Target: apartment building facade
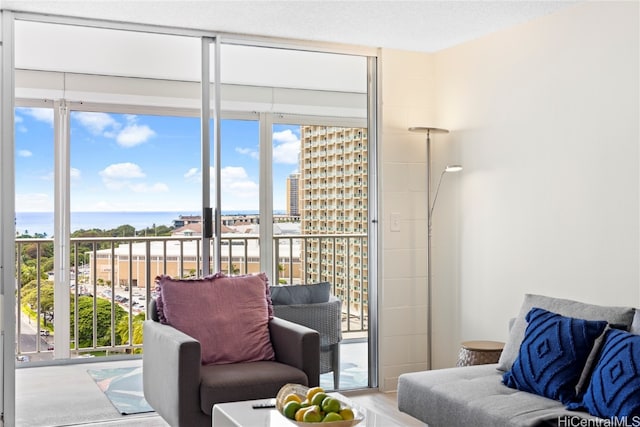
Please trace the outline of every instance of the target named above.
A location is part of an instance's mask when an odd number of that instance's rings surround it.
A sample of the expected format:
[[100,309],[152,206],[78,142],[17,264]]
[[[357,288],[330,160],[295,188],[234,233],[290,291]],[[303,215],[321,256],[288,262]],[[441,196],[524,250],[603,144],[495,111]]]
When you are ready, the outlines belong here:
[[[337,237],[327,238],[307,239],[300,258],[307,260],[303,264],[305,281],[309,282],[328,281],[334,283],[336,295],[342,298],[351,315],[366,318],[368,305],[367,214],[368,173],[367,166],[367,132],[365,128],[349,128],[313,125],[301,127],[300,177],[299,191],[300,197],[301,232],[305,235],[332,235]],[[361,238],[342,238],[341,235],[362,235]]]

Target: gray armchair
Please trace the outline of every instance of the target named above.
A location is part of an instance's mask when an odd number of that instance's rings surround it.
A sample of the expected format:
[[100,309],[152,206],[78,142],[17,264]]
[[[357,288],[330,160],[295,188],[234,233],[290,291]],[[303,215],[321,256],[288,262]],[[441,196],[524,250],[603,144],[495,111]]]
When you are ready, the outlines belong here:
[[340,367],[340,343],[342,339],[341,310],[341,300],[334,296],[330,296],[328,302],[305,304],[278,305],[274,303],[273,307],[275,316],[310,328],[319,332],[320,336],[320,373],[333,372],[334,388],[339,389]]
[[212,407],[215,403],[276,397],[279,388],[288,383],[297,383],[311,387],[319,385],[319,333],[308,328],[279,318],[274,318],[269,323],[270,335],[275,354],[276,360],[220,365],[201,365],[200,342],[170,326],[154,320],[147,320],[144,324],[143,384],[145,399],[167,423],[174,427],[211,426]]

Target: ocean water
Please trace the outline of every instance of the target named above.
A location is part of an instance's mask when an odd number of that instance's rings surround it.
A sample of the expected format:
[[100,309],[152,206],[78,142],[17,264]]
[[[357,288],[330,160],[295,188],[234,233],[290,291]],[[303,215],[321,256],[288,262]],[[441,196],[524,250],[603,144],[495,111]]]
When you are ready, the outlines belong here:
[[[201,215],[201,212],[185,211],[162,211],[158,212],[71,212],[71,232],[83,229],[96,229],[108,230],[116,228],[122,225],[131,225],[137,230],[160,225],[173,226],[173,220],[179,219],[180,215]],[[21,234],[23,233],[33,235],[37,233],[45,234],[50,237],[54,235],[54,212],[16,212],[16,231]],[[223,212],[223,214],[256,214],[253,212]]]
[[[95,228],[106,230],[116,228],[122,225],[130,225],[137,229],[143,229],[154,226],[152,224],[170,226],[173,224],[173,220],[178,219],[180,215],[199,215],[199,212],[72,212],[70,220],[72,232],[82,229],[91,229]],[[48,237],[54,235],[54,216],[53,212],[16,212],[16,231],[21,234],[23,233],[33,235],[36,233],[46,233]]]

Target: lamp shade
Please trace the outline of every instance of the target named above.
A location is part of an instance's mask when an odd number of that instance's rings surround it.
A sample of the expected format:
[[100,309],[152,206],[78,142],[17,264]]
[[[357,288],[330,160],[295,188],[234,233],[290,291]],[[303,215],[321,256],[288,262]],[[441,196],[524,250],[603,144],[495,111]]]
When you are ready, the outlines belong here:
[[447,165],[444,171],[447,172],[458,172],[462,170],[463,169],[462,165]]
[[413,132],[428,133],[448,133],[450,132],[446,129],[438,128],[434,127],[422,126],[416,126],[412,127],[409,127],[409,131]]

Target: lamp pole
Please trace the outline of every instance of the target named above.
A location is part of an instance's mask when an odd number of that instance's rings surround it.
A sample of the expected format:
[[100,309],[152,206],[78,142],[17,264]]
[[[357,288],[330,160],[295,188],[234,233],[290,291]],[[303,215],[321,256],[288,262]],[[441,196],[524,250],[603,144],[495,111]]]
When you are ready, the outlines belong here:
[[427,339],[428,343],[427,354],[427,370],[432,369],[432,326],[433,322],[432,307],[432,275],[431,258],[432,224],[432,215],[435,204],[431,202],[431,172],[432,168],[431,153],[431,141],[430,137],[431,133],[448,133],[448,130],[434,127],[410,127],[408,131],[415,132],[426,133],[426,153],[427,175],[426,181],[427,211],[427,303]]

